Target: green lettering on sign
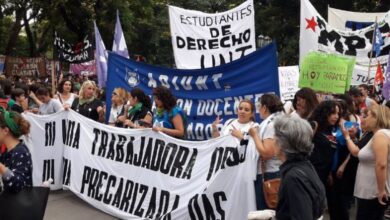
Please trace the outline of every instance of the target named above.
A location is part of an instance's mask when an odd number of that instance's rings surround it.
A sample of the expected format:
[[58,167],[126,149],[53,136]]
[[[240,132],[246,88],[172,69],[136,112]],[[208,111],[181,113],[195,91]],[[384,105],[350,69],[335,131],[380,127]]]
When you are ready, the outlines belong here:
[[303,59],[300,66],[299,87],[309,87],[316,91],[334,93],[338,94],[342,94],[349,89],[352,76],[352,72],[354,67],[355,62],[355,58],[348,57],[339,55],[329,54],[318,52],[309,52]]

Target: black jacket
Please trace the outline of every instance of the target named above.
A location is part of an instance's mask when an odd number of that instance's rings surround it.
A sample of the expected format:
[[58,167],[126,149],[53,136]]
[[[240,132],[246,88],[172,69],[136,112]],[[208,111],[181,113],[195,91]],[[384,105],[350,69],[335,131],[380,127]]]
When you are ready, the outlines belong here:
[[[332,135],[332,132],[323,132],[317,131],[314,135],[312,141],[314,145],[313,151],[310,156],[310,161],[313,165],[324,186],[326,186],[328,177],[331,173],[331,170],[334,154],[336,150],[336,145],[335,139]],[[334,138],[332,142],[331,138]]]
[[99,100],[95,98],[94,100],[88,103],[85,103],[82,105],[79,104],[79,98],[76,98],[73,102],[71,108],[72,109],[76,111],[80,114],[91,119],[95,121],[99,121],[99,115],[97,111],[97,109],[99,106],[103,106],[103,103]]
[[276,220],[317,220],[323,213],[325,206],[326,199],[324,187],[312,165],[307,159],[292,159],[285,162],[280,166],[281,176],[281,183],[279,191],[279,201],[276,210]]

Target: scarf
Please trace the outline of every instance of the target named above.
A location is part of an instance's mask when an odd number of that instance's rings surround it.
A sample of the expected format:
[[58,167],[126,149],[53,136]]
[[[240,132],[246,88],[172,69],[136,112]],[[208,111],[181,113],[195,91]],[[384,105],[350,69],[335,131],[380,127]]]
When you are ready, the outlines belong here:
[[157,117],[161,118],[163,115],[165,111],[165,109],[163,108],[157,108]]
[[85,103],[89,103],[93,101],[95,98],[96,97],[92,97],[89,99],[81,99],[80,97],[79,101],[79,105],[84,105]]
[[141,110],[142,107],[142,103],[137,103],[137,104],[128,110],[128,115],[133,115]]

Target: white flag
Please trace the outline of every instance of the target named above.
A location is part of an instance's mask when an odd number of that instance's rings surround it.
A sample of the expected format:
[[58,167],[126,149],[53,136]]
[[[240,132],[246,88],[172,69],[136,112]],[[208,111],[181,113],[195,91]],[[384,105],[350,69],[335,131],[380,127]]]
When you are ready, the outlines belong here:
[[112,50],[115,53],[127,58],[129,58],[129,56],[127,46],[125,40],[125,39],[120,21],[119,15],[119,11],[117,9],[116,21],[114,37],[113,45]]
[[[370,57],[370,53],[372,48],[372,36],[374,31],[375,25],[372,25],[363,29],[354,31],[342,31],[334,28],[327,24],[327,23],[308,0],[301,0],[300,33],[300,61],[309,51],[322,51],[327,53],[344,55],[357,57],[351,83],[353,85],[365,83],[368,84],[374,84],[374,75],[370,74],[370,79],[368,79],[368,69]],[[378,23],[380,31],[382,31],[381,35],[383,39],[383,43],[380,47],[380,52],[377,59],[382,65],[386,64],[390,48],[390,37],[385,37],[388,33],[384,32],[385,30],[389,30],[390,12],[388,12]],[[375,67],[376,62],[372,62],[372,67]]]

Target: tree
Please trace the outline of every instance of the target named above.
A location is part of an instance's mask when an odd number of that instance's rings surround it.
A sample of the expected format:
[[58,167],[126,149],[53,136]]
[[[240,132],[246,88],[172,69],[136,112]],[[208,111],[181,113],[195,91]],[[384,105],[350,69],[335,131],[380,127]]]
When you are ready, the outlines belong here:
[[[212,13],[225,11],[241,4],[244,0],[196,0],[192,1],[184,0],[114,0],[110,1],[100,0],[0,0],[0,53],[9,55],[40,56],[51,56],[55,30],[64,38],[72,43],[82,40],[86,34],[93,35],[93,19],[96,21],[107,49],[112,47],[116,10],[119,9],[123,30],[130,54],[138,54],[146,57],[148,63],[170,67],[174,64],[169,25],[167,4],[173,5],[184,8]],[[277,41],[279,65],[297,65],[299,57],[299,32],[300,0],[254,0],[255,8],[255,26],[257,35],[266,35]],[[314,6],[325,19],[328,5],[345,10],[371,12],[389,10],[389,5],[386,0],[310,0]],[[26,35],[21,35],[22,31]]]

